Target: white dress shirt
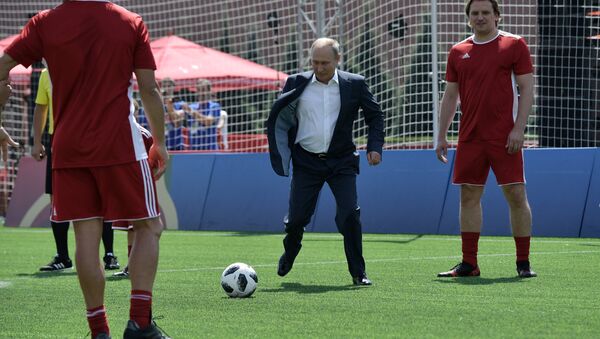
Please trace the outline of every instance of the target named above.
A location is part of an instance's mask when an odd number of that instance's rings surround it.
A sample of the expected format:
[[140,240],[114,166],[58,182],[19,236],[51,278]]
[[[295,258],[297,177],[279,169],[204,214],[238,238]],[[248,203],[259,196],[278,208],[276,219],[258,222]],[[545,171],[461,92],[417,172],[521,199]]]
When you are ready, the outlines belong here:
[[338,74],[336,69],[333,78],[326,84],[319,82],[314,74],[310,82],[300,97],[297,110],[297,116],[299,124],[295,143],[299,143],[306,150],[313,153],[326,153],[329,147],[337,120],[340,112],[341,103]]

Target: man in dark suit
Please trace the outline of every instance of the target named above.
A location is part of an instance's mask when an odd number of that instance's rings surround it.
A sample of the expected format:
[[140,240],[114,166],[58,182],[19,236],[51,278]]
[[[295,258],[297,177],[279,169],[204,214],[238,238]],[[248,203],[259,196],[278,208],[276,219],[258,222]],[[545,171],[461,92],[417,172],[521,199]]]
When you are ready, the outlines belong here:
[[338,229],[344,238],[344,247],[350,273],[355,285],[372,285],[371,281],[367,278],[362,250],[362,234],[360,218],[360,209],[357,203],[356,177],[359,172],[359,156],[353,141],[353,125],[361,108],[368,128],[367,160],[370,165],[378,165],[381,161],[381,156],[384,139],[384,126],[383,113],[362,76],[337,70],[340,57],[339,42],[328,38],[319,38],[311,46],[311,62],[313,71],[293,75],[288,78],[281,95],[272,107],[267,123],[271,164],[277,175],[288,176],[290,158],[293,165],[293,171],[288,216],[284,219],[286,235],[283,241],[285,251],[279,260],[278,275],[285,276],[292,268],[294,261],[300,250],[305,226],[309,223],[314,212],[319,192],[326,181],[334,194],[337,207],[335,221]]

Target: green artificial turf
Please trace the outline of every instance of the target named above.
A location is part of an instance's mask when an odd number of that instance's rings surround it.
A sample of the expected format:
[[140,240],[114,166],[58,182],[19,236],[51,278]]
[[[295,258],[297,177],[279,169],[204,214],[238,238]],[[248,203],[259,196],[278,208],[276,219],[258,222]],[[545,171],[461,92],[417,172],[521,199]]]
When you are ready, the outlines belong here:
[[[306,233],[303,248],[291,272],[284,279],[276,275],[277,262],[282,250],[282,235],[167,231],[162,236],[159,270],[154,291],[153,312],[159,325],[174,338],[446,338],[600,338],[600,286],[598,282],[600,255],[600,239],[573,239],[539,238],[532,240],[531,265],[540,276],[530,279],[516,279],[513,239],[501,237],[482,237],[479,244],[479,263],[482,274],[479,278],[442,279],[435,276],[438,272],[447,270],[460,261],[460,237],[364,234],[364,251],[368,274],[375,284],[369,287],[353,287],[347,269],[340,235]],[[55,250],[50,229],[0,228],[0,338],[83,338],[88,331],[83,301],[74,269],[59,273],[38,273],[38,267],[49,262]],[[247,299],[233,299],[226,296],[219,283],[223,268],[234,262],[244,262],[253,266],[258,273],[259,285],[254,295]],[[106,305],[113,338],[121,338],[128,317],[130,284],[127,279],[114,279],[108,270],[106,285]],[[126,235],[122,232],[115,232],[115,251],[122,264],[126,264]],[[70,246],[73,257],[73,236],[70,230]]]

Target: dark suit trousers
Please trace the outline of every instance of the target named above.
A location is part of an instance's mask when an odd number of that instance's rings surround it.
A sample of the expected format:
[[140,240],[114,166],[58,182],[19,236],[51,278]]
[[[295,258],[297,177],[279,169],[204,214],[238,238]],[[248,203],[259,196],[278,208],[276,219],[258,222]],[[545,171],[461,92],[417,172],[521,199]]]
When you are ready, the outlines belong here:
[[336,200],[336,215],[335,220],[337,228],[344,238],[344,247],[350,273],[353,277],[362,276],[365,272],[365,264],[362,252],[362,232],[360,220],[360,210],[357,204],[356,179],[359,168],[359,158],[357,153],[337,158],[321,158],[302,149],[299,145],[295,145],[292,154],[293,168],[288,215],[285,220],[286,232],[287,234],[283,241],[286,254],[294,259],[300,250],[304,228],[310,221],[315,209],[319,193],[325,182],[329,185]]

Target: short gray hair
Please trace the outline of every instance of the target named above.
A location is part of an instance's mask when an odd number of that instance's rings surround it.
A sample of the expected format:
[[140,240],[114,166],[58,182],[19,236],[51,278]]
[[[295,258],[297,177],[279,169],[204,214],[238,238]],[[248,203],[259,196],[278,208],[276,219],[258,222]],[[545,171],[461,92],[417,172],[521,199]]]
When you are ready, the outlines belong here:
[[196,83],[196,87],[201,86],[207,87],[209,93],[211,90],[211,82],[209,80],[205,79],[198,79]]
[[336,59],[340,54],[340,46],[339,42],[334,39],[325,37],[324,38],[320,38],[314,41],[310,49],[310,55],[312,55],[314,49],[318,47],[322,47],[327,46],[331,47],[332,50]]

